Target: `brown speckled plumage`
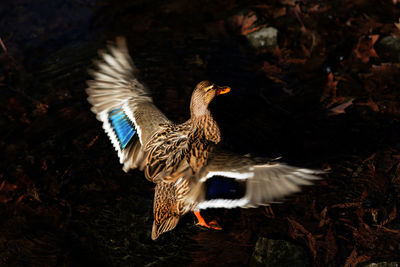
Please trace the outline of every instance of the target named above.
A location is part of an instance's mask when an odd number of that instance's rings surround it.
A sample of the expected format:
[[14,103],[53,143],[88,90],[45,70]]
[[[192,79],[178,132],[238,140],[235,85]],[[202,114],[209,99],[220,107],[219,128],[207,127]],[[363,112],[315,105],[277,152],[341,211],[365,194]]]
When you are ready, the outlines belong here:
[[207,105],[212,99],[206,100],[206,95],[203,91],[204,88],[212,87],[218,88],[214,84],[208,81],[203,81],[197,85],[193,94],[191,108],[191,118],[183,124],[161,124],[159,129],[150,139],[144,148],[146,155],[146,163],[144,166],[144,172],[147,179],[156,183],[154,205],[153,211],[155,219],[153,225],[152,238],[154,239],[164,232],[171,230],[176,226],[178,219],[192,209],[191,205],[186,205],[184,199],[189,192],[191,183],[190,179],[182,179],[178,181],[179,178],[192,177],[205,165],[213,144],[219,143],[221,139],[219,128],[208,109],[204,109],[203,105]]
[[[279,163],[269,163],[265,161],[221,151],[214,146],[222,140],[220,130],[208,108],[209,103],[218,95],[229,92],[229,87],[220,87],[209,81],[202,81],[195,88],[192,95],[190,107],[190,119],[182,124],[173,123],[154,105],[149,90],[135,78],[136,69],[129,55],[125,40],[118,37],[116,44],[108,46],[108,52],[100,52],[101,60],[94,62],[98,69],[89,73],[94,77],[87,85],[88,100],[92,105],[92,110],[103,124],[104,129],[116,150],[125,171],[136,168],[143,170],[147,179],[156,184],[154,198],[152,239],[156,239],[161,234],[172,229],[177,225],[179,218],[189,211],[214,207],[232,208],[237,207],[252,207],[269,204],[269,202],[300,190],[301,185],[311,184],[309,180],[318,179],[312,170],[294,167]],[[219,193],[214,190],[208,196],[206,181],[218,180],[219,176],[241,185],[244,195],[237,199],[221,197],[212,198],[212,194]]]

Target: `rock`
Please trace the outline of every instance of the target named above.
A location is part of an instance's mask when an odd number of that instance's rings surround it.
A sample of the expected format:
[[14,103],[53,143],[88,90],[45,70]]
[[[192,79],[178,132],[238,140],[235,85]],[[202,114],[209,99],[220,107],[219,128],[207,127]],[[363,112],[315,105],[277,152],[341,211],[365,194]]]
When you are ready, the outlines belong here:
[[260,237],[257,241],[252,257],[251,257],[249,266],[259,267],[264,266],[278,266],[282,267],[289,266],[309,266],[310,262],[306,253],[302,247],[296,245],[284,240],[274,240],[263,237]]
[[400,266],[400,262],[378,262],[376,263],[368,263],[360,265],[360,267],[398,267]]
[[263,28],[259,30],[253,32],[246,35],[246,37],[252,46],[258,51],[265,48],[270,48],[275,47],[277,43],[278,31],[276,28],[272,27],[266,27],[268,28]]
[[391,36],[387,36],[382,38],[376,46],[376,49],[379,56],[382,60],[384,62],[400,62],[400,38],[398,37]]

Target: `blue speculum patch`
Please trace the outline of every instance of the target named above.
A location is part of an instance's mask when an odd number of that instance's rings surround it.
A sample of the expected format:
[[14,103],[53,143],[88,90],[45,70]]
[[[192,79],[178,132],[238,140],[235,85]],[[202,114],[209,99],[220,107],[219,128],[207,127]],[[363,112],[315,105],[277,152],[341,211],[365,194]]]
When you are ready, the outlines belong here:
[[206,200],[217,199],[238,199],[243,197],[245,193],[245,182],[236,180],[232,178],[227,178],[220,176],[214,176],[206,181]]
[[136,130],[133,124],[121,108],[117,108],[119,109],[115,109],[108,113],[109,121],[113,129],[117,136],[121,149],[124,149],[129,143],[135,134],[136,134]]

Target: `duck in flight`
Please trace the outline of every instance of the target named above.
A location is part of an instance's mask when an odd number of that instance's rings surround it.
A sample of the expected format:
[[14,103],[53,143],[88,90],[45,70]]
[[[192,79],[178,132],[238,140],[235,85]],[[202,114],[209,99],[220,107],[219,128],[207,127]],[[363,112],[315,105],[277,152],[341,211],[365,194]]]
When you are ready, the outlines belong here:
[[88,71],[93,78],[89,81],[87,90],[88,100],[97,119],[102,122],[103,128],[109,137],[126,172],[136,168],[143,170],[146,178],[155,184],[155,191],[153,211],[154,219],[151,236],[153,240],[163,233],[173,229],[184,214],[193,211],[198,219],[200,225],[211,228],[221,229],[216,222],[206,223],[198,211],[209,208],[246,208],[267,205],[288,195],[300,191],[302,185],[311,185],[313,180],[317,180],[319,171],[295,167],[281,163],[244,156],[219,149],[217,145],[221,140],[221,132],[208,107],[210,103],[215,97],[229,92],[230,88],[226,86],[219,86],[209,81],[203,81],[196,85],[192,94],[190,106],[190,117],[186,122],[179,124],[170,121],[154,104],[149,89],[137,79],[135,66],[129,54],[125,39],[121,37],[113,44],[109,45],[107,52],[100,52],[100,60],[94,62],[98,70]]

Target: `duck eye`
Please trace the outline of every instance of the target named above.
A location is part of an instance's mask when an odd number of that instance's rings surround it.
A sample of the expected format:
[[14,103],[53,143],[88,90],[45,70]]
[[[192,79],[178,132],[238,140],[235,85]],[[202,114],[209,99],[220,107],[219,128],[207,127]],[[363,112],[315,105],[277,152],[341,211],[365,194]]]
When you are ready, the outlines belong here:
[[210,86],[205,88],[205,92],[208,92],[214,88],[214,86]]

